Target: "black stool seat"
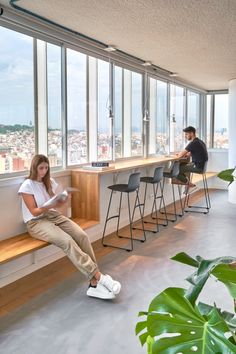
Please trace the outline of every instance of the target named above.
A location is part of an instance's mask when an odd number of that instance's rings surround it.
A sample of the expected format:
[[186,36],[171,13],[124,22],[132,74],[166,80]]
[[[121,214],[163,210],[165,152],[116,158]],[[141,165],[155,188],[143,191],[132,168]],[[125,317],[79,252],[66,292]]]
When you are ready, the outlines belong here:
[[154,178],[155,177],[151,177],[147,176],[145,177],[141,177],[140,181],[146,183],[154,184],[157,183]]
[[114,191],[122,192],[127,193],[133,192],[137,189],[135,187],[131,187],[127,184],[118,184],[114,185],[108,186],[108,188]]
[[176,177],[175,176],[174,177],[172,171],[164,171],[163,173],[163,177],[170,178]]

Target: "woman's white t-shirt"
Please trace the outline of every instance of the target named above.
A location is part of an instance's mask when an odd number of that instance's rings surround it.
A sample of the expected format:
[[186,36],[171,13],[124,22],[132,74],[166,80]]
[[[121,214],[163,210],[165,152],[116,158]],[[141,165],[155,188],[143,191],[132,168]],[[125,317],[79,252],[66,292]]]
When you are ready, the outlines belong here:
[[[35,199],[37,206],[38,207],[42,207],[44,203],[48,201],[51,197],[48,193],[45,186],[43,182],[39,182],[34,180],[28,179],[26,179],[23,183],[18,191],[18,195],[19,194],[23,193],[33,195]],[[40,217],[42,214],[36,217],[32,215],[24,202],[23,197],[22,199],[22,209],[23,219],[25,223],[32,219],[36,219]],[[51,179],[51,184],[53,193],[55,194],[56,188],[57,190],[58,185],[52,177]]]

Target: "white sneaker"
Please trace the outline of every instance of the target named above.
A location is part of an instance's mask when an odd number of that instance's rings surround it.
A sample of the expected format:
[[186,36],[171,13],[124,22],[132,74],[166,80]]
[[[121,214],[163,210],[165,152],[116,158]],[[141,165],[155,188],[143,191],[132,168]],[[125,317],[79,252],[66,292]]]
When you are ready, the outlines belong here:
[[113,299],[115,298],[115,294],[114,293],[110,291],[105,287],[101,284],[98,283],[96,287],[94,287],[90,286],[87,291],[87,294],[88,296],[103,299]]
[[101,284],[114,294],[116,295],[120,292],[121,288],[121,284],[117,281],[113,280],[111,276],[106,274],[107,275],[104,275],[102,274],[99,281],[98,280],[98,284]]

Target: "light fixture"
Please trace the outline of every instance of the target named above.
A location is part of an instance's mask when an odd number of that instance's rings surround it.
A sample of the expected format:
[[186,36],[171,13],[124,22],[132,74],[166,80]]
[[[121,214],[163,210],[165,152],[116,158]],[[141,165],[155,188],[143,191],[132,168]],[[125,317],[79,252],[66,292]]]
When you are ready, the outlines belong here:
[[171,73],[168,75],[171,77],[177,77],[178,75],[178,73],[173,73],[175,72]]
[[153,64],[149,61],[145,61],[145,62],[141,64],[146,67],[148,66],[151,66]]
[[108,52],[112,52],[116,51],[116,47],[113,45],[109,45],[105,48],[103,49]]

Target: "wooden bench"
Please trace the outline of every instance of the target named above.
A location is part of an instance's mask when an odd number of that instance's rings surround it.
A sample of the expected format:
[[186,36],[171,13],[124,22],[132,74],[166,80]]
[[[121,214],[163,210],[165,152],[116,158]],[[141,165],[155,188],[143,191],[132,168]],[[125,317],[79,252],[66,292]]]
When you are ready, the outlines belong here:
[[[5,263],[19,257],[40,249],[45,247],[49,245],[47,242],[33,238],[26,232],[16,236],[0,241],[0,264]],[[73,221],[77,223],[84,229],[86,229],[95,225],[98,224],[98,221],[74,218]]]

